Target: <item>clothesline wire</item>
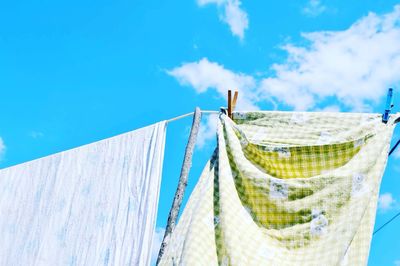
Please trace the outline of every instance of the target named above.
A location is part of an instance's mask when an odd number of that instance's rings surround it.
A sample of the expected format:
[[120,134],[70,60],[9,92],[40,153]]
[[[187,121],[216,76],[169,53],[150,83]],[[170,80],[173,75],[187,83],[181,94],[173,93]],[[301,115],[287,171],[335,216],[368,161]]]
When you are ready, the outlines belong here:
[[389,156],[392,154],[400,143],[400,139],[399,139],[390,151],[389,154]]
[[[167,123],[174,121],[190,116],[194,114],[194,112],[189,112],[191,113],[184,114],[170,119],[166,120]],[[203,114],[205,113],[212,114],[218,114],[219,112],[219,111],[203,110],[201,110],[202,115]]]
[[390,219],[386,222],[373,232],[373,236],[374,235],[377,233],[390,223],[398,217],[400,216],[400,212],[399,212]]
[[[393,221],[400,216],[400,212],[397,213],[382,225],[377,229],[373,232],[373,236],[374,235],[377,233]],[[392,148],[389,153],[389,156],[393,153],[400,143],[400,138]]]

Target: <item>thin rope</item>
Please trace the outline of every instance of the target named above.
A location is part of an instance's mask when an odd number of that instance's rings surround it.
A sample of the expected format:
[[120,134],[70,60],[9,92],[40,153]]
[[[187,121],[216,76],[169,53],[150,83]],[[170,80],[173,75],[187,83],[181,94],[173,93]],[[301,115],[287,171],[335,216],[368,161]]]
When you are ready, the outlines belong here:
[[390,219],[386,222],[373,232],[373,236],[374,235],[377,233],[386,226],[398,217],[400,216],[400,212],[399,212]]
[[[386,222],[373,232],[373,236],[374,235],[377,233],[389,224],[398,217],[400,216],[400,212],[399,212],[396,214]],[[396,143],[391,149],[389,153],[389,156],[394,152],[400,143],[400,138]],[[396,121],[397,123],[397,120]]]
[[390,149],[389,156],[395,151],[397,147],[400,143],[400,139],[399,139],[391,150]]
[[[185,114],[172,118],[168,120],[166,120],[166,123],[172,122],[186,117],[190,116],[194,114],[194,112],[190,112],[190,113]],[[206,110],[202,110],[204,111],[200,111],[203,115],[204,113],[213,114],[213,113],[217,114],[220,112],[218,111],[214,111]]]

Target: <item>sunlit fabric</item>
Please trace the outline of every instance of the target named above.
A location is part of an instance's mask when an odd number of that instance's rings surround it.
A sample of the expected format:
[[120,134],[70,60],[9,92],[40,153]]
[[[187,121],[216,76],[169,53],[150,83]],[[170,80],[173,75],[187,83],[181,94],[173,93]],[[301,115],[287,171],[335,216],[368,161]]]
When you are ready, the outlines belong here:
[[51,266],[58,265],[149,265],[151,248],[156,218],[165,140],[165,121],[108,139],[5,169],[0,170],[0,265],[47,265]]
[[389,146],[397,115],[393,115],[387,125],[382,123],[381,114],[326,113],[273,112],[250,112],[246,113],[234,113],[233,120],[221,114],[218,129],[218,146],[212,158],[206,166],[171,237],[161,265],[324,265],[367,265],[368,257],[375,217],[380,183],[387,161]]

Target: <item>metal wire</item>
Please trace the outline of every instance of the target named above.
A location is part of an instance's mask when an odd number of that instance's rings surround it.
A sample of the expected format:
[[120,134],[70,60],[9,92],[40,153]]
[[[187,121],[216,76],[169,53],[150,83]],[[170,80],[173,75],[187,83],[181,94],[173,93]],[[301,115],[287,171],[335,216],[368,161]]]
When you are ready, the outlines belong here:
[[377,233],[390,223],[398,217],[400,216],[400,212],[399,212],[390,219],[386,222],[373,232],[373,236],[374,235]]
[[394,146],[394,148],[393,146],[389,153],[389,156],[392,154],[400,143],[400,139],[399,139]]
[[[396,214],[386,222],[373,232],[373,236],[374,235],[377,233],[389,224],[398,217],[400,216],[400,212],[399,212]],[[389,156],[394,152],[400,143],[400,138],[396,143],[391,149],[389,153]]]
[[[194,114],[194,112],[190,112],[190,113],[185,114],[172,118],[168,120],[166,120],[166,123],[172,122],[186,117],[190,116]],[[220,112],[218,111],[202,110],[201,113],[204,114],[202,113],[207,113],[211,114],[213,113],[217,114]]]

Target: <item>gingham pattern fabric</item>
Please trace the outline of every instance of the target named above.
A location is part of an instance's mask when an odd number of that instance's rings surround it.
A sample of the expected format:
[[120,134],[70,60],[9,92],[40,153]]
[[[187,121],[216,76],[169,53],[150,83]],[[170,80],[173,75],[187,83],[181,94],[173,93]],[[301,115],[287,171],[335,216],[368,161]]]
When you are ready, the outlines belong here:
[[212,158],[207,164],[170,239],[160,265],[319,265],[367,265],[368,257],[375,217],[380,182],[386,163],[395,120],[399,115],[393,115],[387,125],[382,123],[380,114],[278,112],[234,113],[233,121],[224,115],[220,116],[218,131],[218,146]]

